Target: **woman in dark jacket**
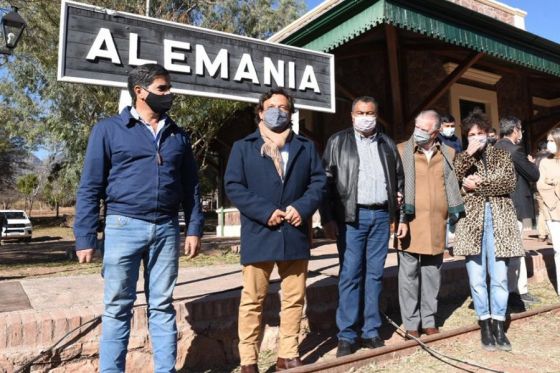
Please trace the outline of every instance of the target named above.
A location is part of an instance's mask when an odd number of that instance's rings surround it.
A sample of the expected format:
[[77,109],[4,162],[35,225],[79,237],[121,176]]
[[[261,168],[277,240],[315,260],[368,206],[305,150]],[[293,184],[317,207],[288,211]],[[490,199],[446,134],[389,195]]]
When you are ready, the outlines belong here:
[[[484,349],[491,351],[497,347],[503,350],[511,350],[511,345],[505,334],[504,326],[508,297],[507,270],[508,258],[524,255],[516,214],[510,195],[515,188],[516,182],[514,167],[509,153],[487,144],[487,135],[491,124],[482,112],[476,110],[462,121],[463,130],[468,139],[468,148],[456,157],[454,162],[457,178],[462,185],[465,205],[465,216],[458,221],[456,232],[454,254],[466,256],[466,264],[474,306],[481,328],[481,341]],[[487,273],[490,278],[490,295],[486,283]]]

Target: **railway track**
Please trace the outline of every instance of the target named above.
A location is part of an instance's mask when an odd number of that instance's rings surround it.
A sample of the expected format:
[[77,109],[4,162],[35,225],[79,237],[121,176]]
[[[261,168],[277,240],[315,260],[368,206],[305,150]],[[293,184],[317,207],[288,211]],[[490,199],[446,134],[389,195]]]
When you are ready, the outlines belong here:
[[[409,355],[415,352],[421,347],[417,341],[413,340],[409,340],[398,344],[361,352],[361,351],[351,355],[322,362],[301,366],[303,367],[293,368],[286,371],[292,373],[310,373],[314,372],[335,373],[341,373],[366,366],[370,364],[384,362]],[[464,336],[470,334],[475,334],[474,338],[479,338],[478,329],[478,325],[474,324],[472,325],[458,328],[433,335],[422,337],[421,341],[428,346],[433,347],[441,344],[450,339]],[[541,314],[549,312],[560,313],[560,304],[554,304],[511,315],[510,323],[516,323],[528,318]]]

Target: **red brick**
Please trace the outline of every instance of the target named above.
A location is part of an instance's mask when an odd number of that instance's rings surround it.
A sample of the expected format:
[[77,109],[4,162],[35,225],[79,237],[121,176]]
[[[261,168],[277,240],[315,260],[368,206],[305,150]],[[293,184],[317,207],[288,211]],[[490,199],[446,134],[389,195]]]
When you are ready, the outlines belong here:
[[11,312],[6,318],[7,326],[7,342],[8,340],[7,347],[9,348],[20,347],[23,341],[22,330],[22,322],[20,313]]
[[51,318],[49,314],[45,313],[45,314],[41,315],[39,324],[40,326],[40,344],[43,346],[50,345],[53,341],[53,323]]
[[24,346],[30,346],[35,347],[40,340],[40,330],[37,317],[34,313],[26,313],[23,317],[22,323],[23,343]]
[[54,341],[57,341],[68,332],[68,323],[66,317],[65,310],[52,310],[50,312],[53,324],[53,337]]
[[6,318],[4,317],[0,317],[0,351],[5,349],[8,345],[7,334],[7,325]]

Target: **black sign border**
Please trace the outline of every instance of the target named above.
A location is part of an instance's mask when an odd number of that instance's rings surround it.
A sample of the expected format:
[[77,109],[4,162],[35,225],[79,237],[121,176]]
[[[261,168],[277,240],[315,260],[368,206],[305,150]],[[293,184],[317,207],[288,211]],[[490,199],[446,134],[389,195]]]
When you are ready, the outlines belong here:
[[[57,77],[58,81],[74,83],[80,83],[107,86],[121,88],[128,88],[126,82],[118,82],[106,80],[89,78],[75,77],[63,75],[65,68],[64,58],[66,54],[65,45],[66,37],[67,9],[71,6],[88,10],[138,19],[186,29],[224,36],[228,38],[238,39],[260,44],[294,50],[329,58],[330,70],[330,106],[299,105],[296,100],[295,108],[301,109],[333,113],[336,111],[335,106],[336,100],[335,96],[334,59],[334,55],[286,45],[219,31],[154,18],[126,12],[116,11],[101,7],[77,2],[70,0],[62,0],[61,5],[58,59],[58,68]],[[172,88],[173,93],[240,101],[254,103],[258,103],[258,98],[249,97],[192,90]]]

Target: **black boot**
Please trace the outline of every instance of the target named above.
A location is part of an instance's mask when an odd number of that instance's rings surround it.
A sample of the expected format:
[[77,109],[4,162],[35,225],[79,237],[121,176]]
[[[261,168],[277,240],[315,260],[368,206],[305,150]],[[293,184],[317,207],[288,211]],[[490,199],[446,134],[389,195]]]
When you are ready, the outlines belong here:
[[511,351],[512,347],[510,342],[505,334],[504,321],[494,320],[493,319],[492,324],[493,334],[498,348],[504,351]]
[[494,336],[492,332],[492,326],[491,319],[487,319],[483,320],[480,320],[479,323],[481,331],[481,344],[483,349],[487,351],[495,351],[496,349],[495,341]]

